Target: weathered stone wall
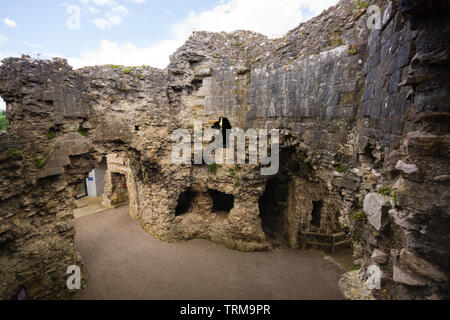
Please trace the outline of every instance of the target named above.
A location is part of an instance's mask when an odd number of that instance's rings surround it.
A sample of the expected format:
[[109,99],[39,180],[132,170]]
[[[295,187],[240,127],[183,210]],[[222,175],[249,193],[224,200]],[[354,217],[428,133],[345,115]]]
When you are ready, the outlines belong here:
[[[381,229],[372,235],[369,229],[363,243],[367,256],[372,255],[371,261],[381,266],[385,280],[384,287],[393,297],[407,299],[416,298],[439,299],[448,298],[448,290],[450,237],[448,167],[449,133],[448,129],[449,103],[449,52],[450,34],[448,30],[449,4],[444,1],[401,1],[390,4],[384,19],[382,30],[372,32],[369,42],[369,55],[366,66],[366,80],[362,114],[364,120],[360,144],[360,152],[364,151],[373,159],[378,157],[376,153],[381,150],[382,165],[368,164],[380,174],[376,187],[386,186],[392,189],[391,194],[383,200],[376,201],[377,210],[373,211],[372,193],[366,196],[365,211],[378,214],[374,220],[381,223]],[[392,202],[392,208],[379,208],[383,201]]]
[[[71,295],[65,288],[66,268],[72,264],[81,265],[81,258],[74,247],[73,210],[74,187],[108,154],[119,153],[121,161],[111,161],[110,172],[125,173],[130,200],[130,213],[152,236],[169,241],[203,238],[243,251],[268,249],[272,245],[263,230],[258,202],[263,195],[269,177],[261,176],[259,166],[220,165],[213,171],[206,165],[176,165],[172,163],[170,134],[179,127],[193,131],[193,121],[201,121],[208,128],[222,117],[228,118],[233,128],[280,128],[282,157],[280,175],[287,183],[287,203],[282,216],[284,232],[290,246],[298,248],[300,231],[310,230],[314,202],[321,201],[320,232],[352,231],[353,215],[364,207],[368,222],[362,226],[355,247],[355,260],[364,270],[374,262],[383,270],[383,291],[374,292],[380,298],[447,298],[449,273],[448,140],[448,33],[445,6],[438,1],[371,1],[382,6],[384,13],[382,30],[371,31],[365,26],[369,14],[355,8],[353,1],[344,0],[319,16],[291,31],[284,38],[272,39],[250,32],[219,33],[197,32],[172,56],[170,65],[164,70],[107,66],[73,70],[62,60],[5,59],[0,67],[0,94],[7,104],[7,114],[12,126],[0,138],[0,273],[0,297],[13,299],[23,287],[31,298],[62,298]],[[214,212],[211,190],[234,196],[234,203],[230,212]],[[177,217],[175,213],[181,194],[189,190],[194,194],[187,212]],[[390,190],[386,196],[376,193],[380,186]],[[107,177],[106,200],[112,187]]]
[[[86,107],[86,101],[83,84],[80,77],[61,61],[57,60],[53,62],[14,59],[5,61],[0,70],[0,94],[7,103],[7,114],[11,123],[7,133],[2,135],[0,144],[1,164],[0,216],[1,222],[0,245],[0,283],[0,297],[13,299],[22,288],[30,298],[61,298],[68,297],[64,279],[67,265],[81,265],[82,260],[74,245],[74,222],[73,213],[76,181],[84,179],[87,172],[92,169],[95,162],[89,153],[91,149],[88,140],[76,132],[81,117],[85,117],[89,111]],[[60,132],[53,138],[53,131]]]

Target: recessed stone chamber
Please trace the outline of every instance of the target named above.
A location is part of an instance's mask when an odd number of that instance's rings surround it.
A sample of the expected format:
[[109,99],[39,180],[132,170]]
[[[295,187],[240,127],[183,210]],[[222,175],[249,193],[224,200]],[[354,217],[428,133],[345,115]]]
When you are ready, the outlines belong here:
[[178,216],[188,213],[189,211],[192,207],[196,194],[192,189],[188,189],[180,194],[179,199],[178,197],[177,205],[175,209],[175,215]]
[[212,212],[225,214],[229,214],[229,213],[234,206],[234,197],[232,194],[228,194],[215,190],[208,190],[208,195],[212,198],[213,204],[212,208]]

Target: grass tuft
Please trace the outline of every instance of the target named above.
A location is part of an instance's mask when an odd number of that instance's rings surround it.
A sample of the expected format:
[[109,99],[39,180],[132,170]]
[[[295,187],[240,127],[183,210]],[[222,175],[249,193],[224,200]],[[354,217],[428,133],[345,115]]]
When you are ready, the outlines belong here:
[[208,171],[212,173],[216,173],[218,169],[218,165],[215,163],[211,163],[213,164],[208,165]]
[[86,137],[87,135],[87,130],[81,126],[79,126],[77,130],[77,132],[81,135]]
[[356,10],[367,9],[369,7],[370,3],[369,1],[365,0],[354,0],[355,11]]
[[380,187],[377,191],[378,193],[383,195],[390,196],[392,192],[391,188],[390,188],[386,186],[382,186],[384,187]]

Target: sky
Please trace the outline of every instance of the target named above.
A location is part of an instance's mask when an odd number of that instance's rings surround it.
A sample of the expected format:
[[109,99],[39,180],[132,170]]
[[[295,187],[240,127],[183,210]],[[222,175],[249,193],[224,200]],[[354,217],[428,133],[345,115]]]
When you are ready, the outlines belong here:
[[[229,32],[242,29],[256,31],[271,37],[280,37],[288,31],[338,2],[338,0],[38,0],[0,0],[0,60],[6,57],[15,56],[19,57],[24,53],[36,58],[64,57],[75,68],[92,65],[117,64],[130,66],[143,64],[164,69],[168,64],[170,55],[187,40],[193,31],[224,31]],[[4,109],[4,102],[0,99],[0,109]]]

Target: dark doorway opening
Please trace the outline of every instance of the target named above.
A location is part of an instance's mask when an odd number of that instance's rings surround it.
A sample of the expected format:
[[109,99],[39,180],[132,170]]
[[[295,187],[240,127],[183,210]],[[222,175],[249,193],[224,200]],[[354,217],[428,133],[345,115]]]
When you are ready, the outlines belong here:
[[311,226],[316,228],[320,229],[321,223],[321,214],[323,206],[323,202],[321,201],[313,201],[313,208],[312,213]]
[[194,199],[196,194],[192,189],[188,189],[188,190],[180,194],[179,198],[178,199],[177,206],[175,210],[175,216],[179,216],[185,214],[189,211],[192,206],[192,203]]
[[229,118],[222,117],[218,120],[220,121],[215,122],[212,127],[213,129],[217,129],[221,131],[223,139],[223,148],[227,148],[229,145],[229,141],[230,131],[232,128],[231,124],[228,119]]
[[234,206],[234,196],[221,192],[214,190],[209,190],[209,193],[213,201],[213,206],[212,211],[218,213],[226,213],[228,214]]
[[268,240],[276,244],[281,244],[283,245],[288,243],[287,234],[285,230],[285,220],[288,201],[289,183],[289,179],[284,176],[276,176],[268,181],[265,191],[259,201],[260,217],[262,221],[262,228]]

